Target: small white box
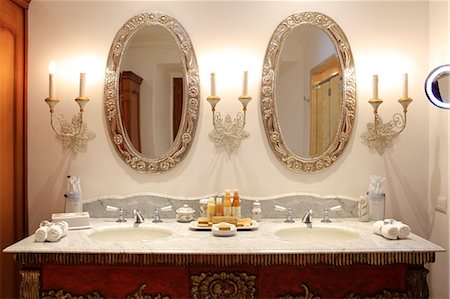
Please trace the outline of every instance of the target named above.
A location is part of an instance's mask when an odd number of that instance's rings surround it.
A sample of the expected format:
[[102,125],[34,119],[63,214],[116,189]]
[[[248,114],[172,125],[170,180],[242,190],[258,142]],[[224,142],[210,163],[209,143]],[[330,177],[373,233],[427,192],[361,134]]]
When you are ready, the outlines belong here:
[[76,229],[89,228],[90,226],[90,217],[88,212],[77,212],[73,213],[58,213],[52,214],[52,221],[55,222],[64,221],[68,223],[69,227],[69,229]]

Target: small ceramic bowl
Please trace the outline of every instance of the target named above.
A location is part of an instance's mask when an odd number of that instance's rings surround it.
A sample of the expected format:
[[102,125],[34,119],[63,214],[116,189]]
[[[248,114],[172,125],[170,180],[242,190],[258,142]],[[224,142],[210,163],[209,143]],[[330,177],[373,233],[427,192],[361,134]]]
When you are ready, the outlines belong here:
[[179,222],[190,222],[194,220],[194,218],[195,210],[188,206],[188,204],[184,204],[183,206],[176,210],[176,220]]

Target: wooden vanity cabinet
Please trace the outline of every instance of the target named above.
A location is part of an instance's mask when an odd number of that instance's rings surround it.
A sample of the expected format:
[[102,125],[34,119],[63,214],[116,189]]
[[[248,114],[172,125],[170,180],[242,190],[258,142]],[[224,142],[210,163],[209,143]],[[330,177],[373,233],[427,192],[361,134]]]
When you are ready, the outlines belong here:
[[424,267],[425,263],[434,262],[434,252],[394,253],[310,254],[248,254],[226,255],[178,254],[73,254],[54,253],[41,254],[21,253],[15,255],[16,262],[22,264],[22,282],[20,292],[22,298],[120,298],[309,298],[428,298],[428,290],[426,278],[428,272]]

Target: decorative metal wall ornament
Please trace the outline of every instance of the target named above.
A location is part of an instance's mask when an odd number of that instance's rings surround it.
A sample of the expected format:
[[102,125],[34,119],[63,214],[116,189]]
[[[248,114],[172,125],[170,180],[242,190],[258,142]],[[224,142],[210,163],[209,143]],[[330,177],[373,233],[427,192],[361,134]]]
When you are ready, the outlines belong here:
[[393,119],[387,123],[383,123],[381,118],[377,113],[374,119],[374,123],[367,123],[367,132],[364,132],[361,136],[362,139],[365,140],[370,150],[375,150],[381,155],[383,155],[385,150],[386,149],[392,146],[392,142],[403,130],[406,126],[406,118],[404,118],[398,113],[393,115]]
[[256,288],[255,289],[256,280],[256,276],[241,272],[224,272],[218,273],[208,272],[195,276],[196,275],[191,276],[192,287],[191,290],[193,298],[235,298],[255,298]]
[[[143,173],[158,173],[170,170],[180,162],[186,155],[192,144],[198,121],[200,98],[199,76],[197,62],[193,46],[185,29],[173,18],[168,15],[158,12],[151,12],[137,15],[130,19],[125,24],[117,33],[113,41],[108,58],[105,77],[105,116],[113,146],[123,161],[136,170]],[[184,70],[186,82],[184,89],[185,100],[183,104],[184,117],[182,118],[179,131],[170,149],[160,157],[154,159],[146,157],[134,149],[122,124],[119,106],[119,81],[121,69],[121,61],[128,43],[133,35],[141,28],[152,25],[163,27],[173,36],[180,50],[180,56]]]
[[250,136],[248,132],[244,130],[244,126],[245,122],[241,113],[238,113],[235,119],[232,121],[230,115],[226,115],[225,119],[223,119],[218,111],[214,116],[214,130],[210,132],[209,137],[214,143],[216,147],[224,147],[229,154],[239,147],[242,139],[244,139]]
[[56,132],[61,132],[56,134],[57,139],[61,140],[64,149],[71,149],[73,153],[83,152],[83,153],[87,151],[87,143],[96,137],[96,134],[91,131],[87,129],[87,124],[82,121],[82,117],[81,113],[77,113],[79,114],[74,115],[71,123],[67,122],[64,118],[62,114],[51,115],[52,119],[52,127],[54,127]]
[[[264,126],[269,143],[273,152],[280,162],[294,172],[315,172],[328,167],[337,160],[342,153],[351,136],[356,109],[356,85],[354,65],[350,44],[341,28],[330,18],[324,14],[313,12],[304,12],[291,15],[279,24],[272,36],[265,54],[261,85],[261,110]],[[292,30],[301,25],[311,25],[322,29],[334,43],[343,73],[342,84],[342,90],[343,94],[341,115],[336,136],[327,149],[320,155],[313,157],[301,157],[293,153],[286,144],[282,134],[276,108],[276,75],[279,63],[279,59],[284,41]]]

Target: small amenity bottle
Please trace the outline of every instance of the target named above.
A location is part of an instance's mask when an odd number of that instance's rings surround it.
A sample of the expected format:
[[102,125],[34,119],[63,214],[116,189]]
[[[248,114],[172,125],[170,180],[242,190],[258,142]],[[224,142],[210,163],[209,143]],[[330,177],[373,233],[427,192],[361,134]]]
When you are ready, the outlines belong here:
[[208,202],[207,209],[207,217],[209,221],[211,221],[213,216],[215,216],[215,202],[213,197],[210,197]]
[[216,201],[215,210],[215,216],[223,216],[223,207],[222,198],[220,197],[218,197]]
[[231,200],[230,190],[226,189],[228,190],[225,190],[225,195],[223,205],[223,216],[232,216],[232,210],[231,205],[232,207]]
[[241,219],[241,207],[239,195],[239,191],[236,189],[235,189],[233,194],[232,211],[232,216],[236,217],[237,221]]
[[252,219],[258,222],[260,222],[262,217],[262,213],[261,204],[257,199],[253,204],[252,213]]

